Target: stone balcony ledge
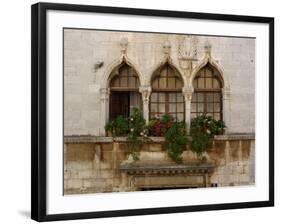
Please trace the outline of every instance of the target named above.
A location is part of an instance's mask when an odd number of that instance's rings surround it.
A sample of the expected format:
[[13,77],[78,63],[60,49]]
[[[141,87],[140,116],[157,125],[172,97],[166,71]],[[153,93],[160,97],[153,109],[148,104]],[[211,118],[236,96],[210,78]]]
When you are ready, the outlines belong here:
[[[75,144],[84,143],[103,143],[122,142],[127,142],[127,141],[126,137],[108,137],[100,136],[80,135],[73,135],[71,136],[64,136],[64,143],[66,144],[71,143]],[[214,139],[220,141],[225,141],[230,140],[228,141],[235,140],[255,140],[255,134],[253,133],[230,133],[228,134],[215,136]],[[165,142],[165,141],[164,137],[149,137],[147,142],[157,143],[161,143]]]

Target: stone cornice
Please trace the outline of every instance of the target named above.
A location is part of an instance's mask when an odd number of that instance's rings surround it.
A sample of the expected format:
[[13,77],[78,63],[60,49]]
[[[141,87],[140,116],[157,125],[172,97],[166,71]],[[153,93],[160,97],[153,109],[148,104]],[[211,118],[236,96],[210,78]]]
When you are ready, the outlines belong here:
[[125,164],[120,166],[120,170],[130,175],[165,175],[186,174],[191,174],[198,175],[207,174],[213,172],[215,167],[214,163],[208,163],[210,162],[206,163],[203,163],[175,165],[171,164],[165,165],[154,164],[154,165],[147,164],[143,164],[139,165],[133,163],[131,164]]
[[[75,135],[77,136],[72,135],[74,136],[64,136],[64,143],[103,143],[122,142],[127,142],[126,137],[110,137],[83,135]],[[214,137],[214,140],[223,141],[230,140],[228,141],[235,140],[255,140],[255,135],[254,133],[250,133],[240,134],[236,134],[218,135]],[[165,141],[164,137],[148,137],[148,142],[157,143],[161,143],[165,142]]]

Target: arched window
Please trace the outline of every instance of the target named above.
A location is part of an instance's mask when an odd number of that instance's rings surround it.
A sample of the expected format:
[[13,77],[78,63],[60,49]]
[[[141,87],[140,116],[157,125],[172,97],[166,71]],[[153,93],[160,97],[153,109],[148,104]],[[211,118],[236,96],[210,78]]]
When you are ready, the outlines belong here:
[[165,114],[169,114],[175,118],[179,121],[183,121],[185,119],[184,106],[184,98],[182,93],[183,83],[180,75],[177,70],[172,67],[167,63],[165,65],[160,67],[159,69],[154,72],[152,80],[152,91],[150,99],[150,119],[160,117]]
[[193,81],[194,92],[192,97],[191,106],[191,118],[195,117],[202,114],[206,114],[212,117],[217,120],[223,120],[222,107],[222,79],[220,74],[218,70],[209,64],[208,64],[200,70],[197,74]]
[[110,119],[113,119],[120,115],[127,117],[129,116],[133,108],[137,108],[141,109],[142,105],[141,96],[139,92],[139,88],[140,82],[137,73],[134,68],[133,68],[124,62],[119,66],[113,70],[110,76],[111,77],[109,87],[110,85],[110,104],[109,108],[110,112]]

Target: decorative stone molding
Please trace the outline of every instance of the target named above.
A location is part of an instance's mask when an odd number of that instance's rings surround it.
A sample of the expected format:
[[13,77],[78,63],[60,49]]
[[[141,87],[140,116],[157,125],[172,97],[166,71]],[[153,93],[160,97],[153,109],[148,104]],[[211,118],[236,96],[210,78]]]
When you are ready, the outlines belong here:
[[211,56],[212,47],[211,44],[208,39],[207,39],[204,46],[205,57],[206,57],[210,58]]
[[128,45],[128,39],[125,37],[123,37],[120,41],[121,52],[122,54],[126,54],[127,49]]
[[190,35],[184,35],[186,36],[181,36],[179,42],[178,56],[179,60],[184,60],[192,61],[197,60],[197,45],[198,41],[196,36]]
[[193,92],[194,90],[192,87],[188,88],[187,87],[183,87],[182,91],[185,99],[185,101],[191,101]]
[[149,103],[149,99],[151,92],[152,91],[150,86],[140,86],[139,89],[139,91],[142,95],[142,99],[144,103]]
[[207,162],[205,163],[199,163],[179,165],[161,165],[157,164],[153,165],[142,164],[144,165],[127,164],[123,164],[120,166],[120,170],[130,175],[165,175],[186,174],[192,174],[196,175],[201,174],[208,174],[213,172],[215,167],[214,163]]
[[166,56],[169,56],[171,52],[171,45],[170,40],[169,42],[168,40],[164,42],[163,47],[163,51]]

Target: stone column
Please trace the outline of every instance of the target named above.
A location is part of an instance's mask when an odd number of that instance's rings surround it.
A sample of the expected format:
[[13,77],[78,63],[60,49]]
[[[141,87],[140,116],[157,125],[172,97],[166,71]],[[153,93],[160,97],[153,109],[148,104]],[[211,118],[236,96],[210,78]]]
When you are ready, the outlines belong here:
[[109,118],[109,96],[110,92],[109,88],[101,88],[100,91],[100,134],[101,136],[105,136],[105,130],[104,128]]
[[223,119],[225,123],[226,127],[226,133],[228,133],[228,131],[231,127],[231,96],[230,98],[231,93],[230,89],[226,87],[226,88],[223,89]]
[[182,91],[184,96],[185,102],[185,120],[187,129],[187,133],[189,133],[191,118],[191,102],[193,90],[193,89],[191,86],[190,88],[184,87]]
[[146,121],[147,123],[149,120],[149,100],[151,92],[151,87],[149,86],[141,86],[139,87],[139,91],[142,95],[143,109],[143,114],[144,118]]

